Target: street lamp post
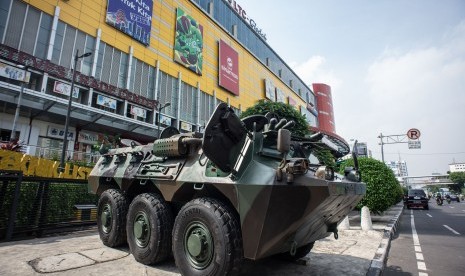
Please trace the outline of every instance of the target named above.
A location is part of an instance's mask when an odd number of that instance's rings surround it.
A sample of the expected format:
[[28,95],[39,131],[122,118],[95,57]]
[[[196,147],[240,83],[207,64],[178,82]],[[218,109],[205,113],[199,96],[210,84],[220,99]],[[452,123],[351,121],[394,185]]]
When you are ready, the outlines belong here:
[[16,108],[15,114],[12,127],[12,133],[10,139],[10,141],[14,141],[17,137],[16,136],[16,126],[19,115],[22,98],[23,93],[25,84],[29,82],[28,71],[28,66],[25,66],[24,69],[24,78],[25,79],[21,80],[21,84],[20,93],[18,97],[18,102]]
[[80,58],[88,57],[89,56],[93,54],[90,52],[84,53],[83,55],[79,56],[79,51],[77,48],[76,53],[76,54],[74,58],[74,66],[72,70],[73,70],[72,79],[70,91],[67,113],[66,117],[64,134],[63,145],[61,157],[60,168],[60,172],[64,172],[65,164],[65,156],[67,148],[68,140],[68,132],[70,116],[71,109],[72,103],[73,89],[74,91],[75,75],[76,71],[77,63]]
[[160,117],[161,111],[165,108],[170,106],[171,104],[172,103],[168,102],[164,104],[158,109],[157,123],[156,121],[157,127],[157,133],[159,139],[160,136]]

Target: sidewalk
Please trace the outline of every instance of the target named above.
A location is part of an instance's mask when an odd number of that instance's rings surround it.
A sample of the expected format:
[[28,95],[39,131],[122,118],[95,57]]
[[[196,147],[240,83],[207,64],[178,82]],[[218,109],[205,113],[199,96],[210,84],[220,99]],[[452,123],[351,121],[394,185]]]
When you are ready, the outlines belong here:
[[[114,249],[103,246],[95,229],[67,235],[4,243],[0,243],[0,275],[61,275],[180,275],[173,260],[168,261],[160,265],[154,266],[147,266],[136,262],[126,247]],[[290,263],[274,257],[267,258],[256,262],[246,261],[244,267],[242,275],[250,276],[255,275],[379,275],[384,266],[391,239],[394,232],[403,207],[402,202],[387,211],[381,216],[372,216],[373,230],[363,231],[360,227],[360,217],[357,212],[353,212],[349,215],[350,229],[339,231],[338,241],[332,236],[316,242],[314,248],[308,256],[298,262]]]

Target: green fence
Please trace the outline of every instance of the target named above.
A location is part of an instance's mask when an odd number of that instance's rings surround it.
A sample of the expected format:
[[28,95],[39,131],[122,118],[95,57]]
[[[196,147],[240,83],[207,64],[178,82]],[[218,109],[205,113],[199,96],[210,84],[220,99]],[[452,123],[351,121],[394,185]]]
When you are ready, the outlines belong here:
[[26,177],[22,176],[22,172],[0,171],[0,240],[9,240],[15,235],[25,234],[38,236],[42,235],[44,230],[56,229],[62,227],[77,226],[87,224],[95,224],[96,218],[96,207],[98,196],[87,193],[87,180],[55,179],[31,177]]

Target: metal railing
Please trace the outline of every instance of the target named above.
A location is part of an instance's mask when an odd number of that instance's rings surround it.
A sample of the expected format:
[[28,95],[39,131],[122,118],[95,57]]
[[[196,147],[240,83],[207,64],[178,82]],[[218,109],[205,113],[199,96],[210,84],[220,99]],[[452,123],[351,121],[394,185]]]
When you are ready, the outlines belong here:
[[57,179],[23,176],[22,171],[0,171],[0,240],[11,240],[14,235],[29,235],[41,236],[44,231],[59,229],[63,227],[78,226],[93,224],[96,222],[96,205],[98,200],[97,196],[87,192],[87,180],[61,179]]

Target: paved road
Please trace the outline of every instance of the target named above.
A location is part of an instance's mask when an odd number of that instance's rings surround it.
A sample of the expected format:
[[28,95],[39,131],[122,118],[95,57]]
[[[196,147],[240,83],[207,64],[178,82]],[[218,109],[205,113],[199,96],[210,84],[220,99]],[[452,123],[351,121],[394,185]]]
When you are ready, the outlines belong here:
[[384,276],[397,275],[418,275],[422,276],[431,275],[464,275],[465,267],[465,202],[458,203],[454,202],[438,207],[434,201],[430,201],[430,210],[404,210],[402,215],[399,229],[396,235],[392,241],[386,268],[383,274]]

